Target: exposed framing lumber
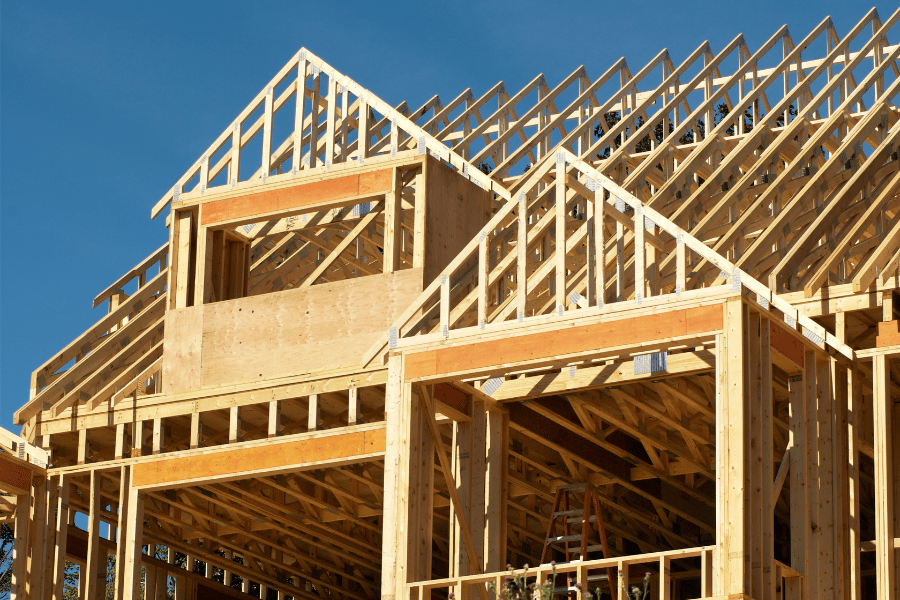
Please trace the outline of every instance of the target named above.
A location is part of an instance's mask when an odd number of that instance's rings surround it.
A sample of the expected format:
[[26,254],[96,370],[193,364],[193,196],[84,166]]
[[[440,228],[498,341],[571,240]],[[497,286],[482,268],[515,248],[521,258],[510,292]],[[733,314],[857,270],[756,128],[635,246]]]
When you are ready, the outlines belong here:
[[[882,17],[873,8],[843,36],[828,18],[796,42],[785,25],[755,49],[740,35],[717,51],[704,42],[679,63],[665,50],[634,71],[620,58],[594,80],[582,66],[554,83],[539,74],[517,91],[500,82],[479,97],[467,89],[445,106],[437,95],[416,108],[391,106],[304,48],[288,62],[151,210],[154,218],[169,206],[170,240],[96,296],[107,315],[33,372],[28,400],[13,416],[23,435],[2,437],[3,489],[17,498],[0,502],[0,519],[15,523],[14,596],[19,598],[60,597],[67,546],[85,541],[81,595],[96,595],[108,550],[116,553],[115,597],[136,595],[145,565],[147,594],[160,594],[173,575],[179,600],[191,589],[175,563],[176,554],[243,579],[243,587],[303,598],[423,600],[432,590],[485,598],[487,581],[499,582],[506,560],[535,563],[558,486],[584,482],[596,486],[613,549],[604,561],[567,567],[574,582],[587,583],[588,569],[619,569],[623,582],[652,562],[654,595],[671,598],[673,582],[699,578],[703,596],[859,597],[872,577],[884,599],[898,586],[896,448],[891,445],[900,380],[895,340],[900,320],[900,179],[898,173],[900,66],[900,9]],[[288,376],[168,390],[178,350],[171,309],[229,310],[228,301],[335,282],[359,285],[364,278],[434,271],[365,343],[361,365],[347,357],[364,326],[350,318],[332,365],[309,370],[274,337],[253,340],[237,329],[227,341],[245,355],[298,363]],[[440,211],[454,200],[432,197],[457,185],[485,193],[484,218],[466,232]],[[347,316],[360,308],[336,294],[304,314],[284,315],[302,326],[331,310]],[[261,167],[241,180],[240,166],[252,141],[262,145]],[[294,100],[293,129],[283,138],[273,123]],[[168,548],[166,562],[141,557],[143,543]],[[865,551],[874,551],[876,569],[863,573]],[[119,532],[116,545],[98,535],[106,526]],[[87,516],[84,536],[74,522],[75,513]],[[775,559],[788,541],[789,565]],[[372,307],[389,304],[373,293]]]

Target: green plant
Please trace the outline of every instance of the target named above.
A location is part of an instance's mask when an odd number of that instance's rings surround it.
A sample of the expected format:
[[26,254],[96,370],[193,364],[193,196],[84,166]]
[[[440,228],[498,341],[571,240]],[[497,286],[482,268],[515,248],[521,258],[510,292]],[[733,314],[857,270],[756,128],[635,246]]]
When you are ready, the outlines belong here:
[[649,586],[651,573],[646,571],[643,581],[643,590],[637,586],[631,586],[631,592],[628,591],[626,582],[620,577],[621,586],[624,592],[625,596],[631,600],[647,600],[649,593]]
[[[499,591],[494,583],[488,584],[488,590],[504,600],[552,600],[556,577],[556,561],[550,563],[552,570],[549,578],[538,585],[537,581],[528,584],[527,577],[528,564],[524,566],[521,572],[517,573],[511,565],[507,565],[508,572]],[[454,600],[454,594],[450,593],[449,600]]]

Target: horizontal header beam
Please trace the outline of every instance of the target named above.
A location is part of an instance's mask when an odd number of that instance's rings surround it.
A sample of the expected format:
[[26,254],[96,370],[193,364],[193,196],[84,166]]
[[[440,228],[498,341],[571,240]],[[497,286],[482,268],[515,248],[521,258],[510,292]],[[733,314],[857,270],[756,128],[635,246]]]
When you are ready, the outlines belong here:
[[133,468],[133,487],[143,489],[181,486],[213,480],[217,482],[275,474],[284,472],[371,460],[384,455],[386,443],[384,422],[374,426],[370,425],[297,435],[289,439],[280,438],[276,441],[218,448],[179,453],[179,457],[165,458],[135,464]]

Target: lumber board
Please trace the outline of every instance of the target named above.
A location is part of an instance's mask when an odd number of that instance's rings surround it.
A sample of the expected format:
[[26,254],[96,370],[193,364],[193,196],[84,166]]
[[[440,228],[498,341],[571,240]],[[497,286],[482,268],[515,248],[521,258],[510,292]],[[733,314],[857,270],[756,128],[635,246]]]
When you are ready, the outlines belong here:
[[[32,480],[33,472],[31,464],[21,460],[5,452],[0,451],[0,491],[14,496],[27,495],[31,495]],[[39,469],[35,465],[34,469]],[[43,468],[39,470],[43,473]]]
[[373,426],[359,426],[350,430],[325,431],[314,435],[303,434],[275,439],[263,444],[253,445],[234,444],[225,448],[205,449],[184,453],[176,457],[161,457],[156,460],[134,463],[131,483],[135,488],[143,489],[179,486],[213,480],[218,482],[318,467],[325,465],[336,465],[369,460],[385,455],[385,429],[383,425]]
[[672,354],[667,357],[666,370],[652,373],[635,374],[634,362],[630,361],[594,367],[579,368],[571,372],[568,367],[557,373],[518,378],[505,381],[489,396],[499,401],[508,401],[520,398],[559,394],[571,390],[586,390],[610,386],[637,380],[658,380],[662,378],[709,372],[715,369],[715,355],[713,351],[705,350],[698,352],[689,352]]
[[586,351],[621,346],[648,344],[652,347],[652,343],[682,336],[714,333],[722,328],[722,305],[712,305],[626,319],[614,320],[583,326],[575,325],[565,329],[536,334],[527,334],[503,340],[496,340],[422,352],[408,352],[405,374],[409,380],[433,378],[485,367],[526,363],[530,361],[564,356]]
[[164,353],[163,366],[165,392],[171,394],[197,389],[264,381],[310,373],[326,368],[362,366],[363,354],[407,305],[422,290],[421,269],[406,269],[392,273],[324,284],[298,289],[170,311],[167,317],[167,333],[175,343]]
[[345,205],[358,202],[366,198],[373,198],[390,193],[392,186],[392,169],[383,169],[377,171],[341,176],[316,182],[304,183],[291,187],[257,192],[208,202],[204,204],[201,216],[201,225],[239,224],[243,221],[251,222],[264,216],[291,211],[307,212],[312,209],[321,207]]

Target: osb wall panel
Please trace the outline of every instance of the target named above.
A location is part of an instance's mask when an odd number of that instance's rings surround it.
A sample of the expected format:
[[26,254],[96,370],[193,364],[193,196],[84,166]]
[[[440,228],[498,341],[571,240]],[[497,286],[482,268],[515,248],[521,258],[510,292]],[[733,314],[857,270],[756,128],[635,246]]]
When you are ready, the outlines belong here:
[[478,233],[491,217],[491,192],[485,190],[428,155],[426,169],[426,228],[425,251],[425,280],[426,285],[439,276],[441,272]]
[[167,317],[166,341],[163,366],[165,393],[274,379],[327,369],[361,366],[362,356],[422,291],[422,269],[409,269],[390,274],[378,275],[171,311]]

